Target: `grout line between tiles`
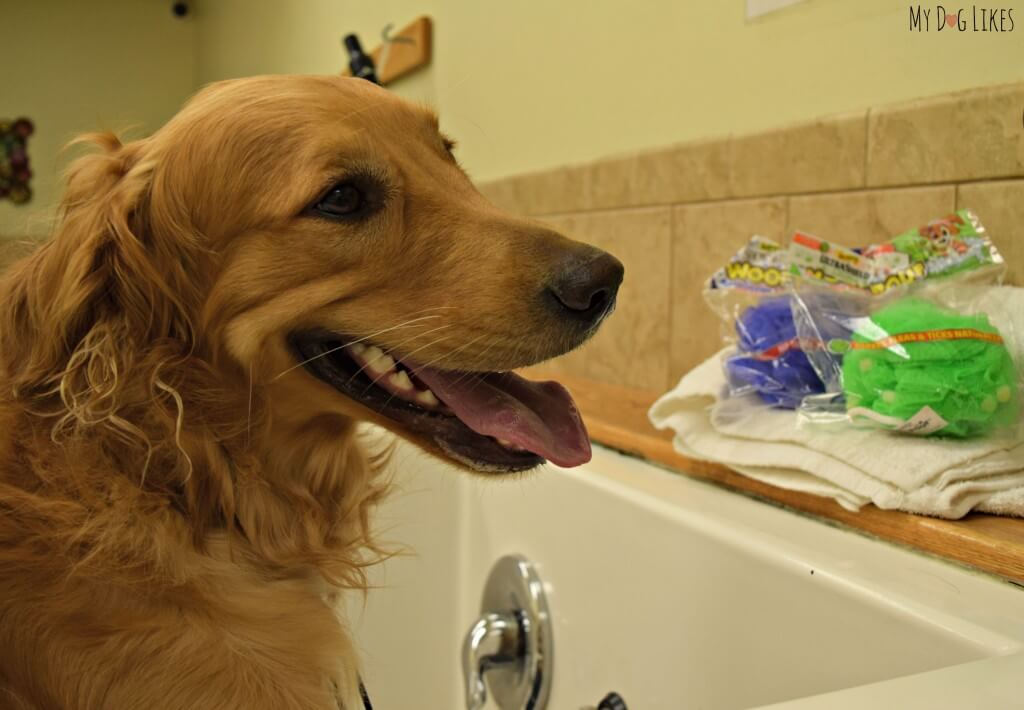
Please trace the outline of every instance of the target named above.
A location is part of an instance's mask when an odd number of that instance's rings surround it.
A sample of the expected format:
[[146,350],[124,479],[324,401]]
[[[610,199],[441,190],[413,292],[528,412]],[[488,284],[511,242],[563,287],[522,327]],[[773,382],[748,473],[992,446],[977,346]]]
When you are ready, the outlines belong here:
[[869,178],[869,168],[870,162],[869,160],[871,144],[870,118],[873,109],[869,107],[865,114],[865,126],[864,165],[863,173],[864,187],[867,188],[870,183]]

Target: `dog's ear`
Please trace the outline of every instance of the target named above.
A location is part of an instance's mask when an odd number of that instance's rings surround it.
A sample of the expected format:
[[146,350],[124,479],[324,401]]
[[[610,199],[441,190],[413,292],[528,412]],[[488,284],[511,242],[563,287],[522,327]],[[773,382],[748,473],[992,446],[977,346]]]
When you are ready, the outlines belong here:
[[91,134],[78,140],[95,144],[100,150],[74,161],[68,173],[67,188],[53,236],[30,257],[7,270],[0,291],[0,351],[6,376],[16,398],[29,401],[59,397],[76,424],[95,424],[116,417],[118,410],[146,393],[124,391],[129,373],[145,367],[151,370],[150,386],[157,377],[162,362],[187,356],[195,345],[192,319],[198,307],[194,270],[198,251],[196,235],[162,209],[158,220],[154,220],[152,186],[158,159],[145,140],[122,144],[114,134]]

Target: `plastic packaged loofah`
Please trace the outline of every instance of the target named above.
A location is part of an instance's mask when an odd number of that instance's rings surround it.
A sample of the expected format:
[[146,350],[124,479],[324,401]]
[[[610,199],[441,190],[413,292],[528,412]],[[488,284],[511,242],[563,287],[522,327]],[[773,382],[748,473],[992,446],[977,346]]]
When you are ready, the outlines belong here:
[[799,407],[803,420],[816,423],[845,422],[881,427],[908,434],[959,437],[982,436],[1017,425],[1019,410],[1017,369],[1000,333],[983,311],[956,295],[967,285],[981,293],[998,283],[1006,267],[974,213],[965,210],[899,236],[884,244],[860,250],[848,250],[800,233],[793,238],[790,282],[797,339],[824,385],[825,393],[806,396]]
[[[912,292],[946,287],[953,282],[998,283],[1006,266],[976,214],[965,209],[881,243],[858,249],[845,248],[798,231],[787,249],[757,235],[709,280],[704,297],[725,325],[723,340],[735,347],[722,358],[731,395],[757,394],[763,402],[774,407],[795,408],[816,421],[851,421],[845,396],[852,394],[859,398],[858,421],[872,419],[877,425],[920,433],[942,432],[952,436],[972,436],[982,432],[985,426],[952,425],[934,409],[935,421],[921,425],[915,418],[921,407],[908,414],[909,425],[892,406],[896,390],[883,390],[876,398],[866,391],[851,392],[845,383],[865,383],[862,373],[847,370],[846,359],[852,357],[859,367],[872,368],[873,359],[860,357],[862,328],[878,331],[880,326],[871,319],[891,302]],[[899,378],[920,368],[897,367]],[[912,407],[915,401],[901,394],[899,404]],[[951,348],[964,347],[968,352],[975,345],[957,341]],[[998,427],[1001,417],[988,417],[991,426]],[[940,331],[954,327],[934,327],[925,330]],[[908,313],[894,306],[894,314]]]
[[775,407],[796,408],[806,395],[824,392],[824,386],[805,354],[800,350],[791,308],[792,297],[787,292],[788,271],[787,252],[773,241],[755,236],[725,267],[712,276],[705,291],[706,300],[722,319],[724,325],[723,340],[735,345],[735,349],[724,357],[723,366],[732,396],[755,393],[767,404]]
[[800,349],[792,314],[791,298],[787,295],[766,299],[743,310],[736,320],[737,352],[726,357],[724,365],[731,392],[736,394],[754,391],[767,403],[773,406],[795,409],[807,395],[824,392],[824,386],[804,352]]
[[1019,412],[1017,371],[1001,335],[984,314],[963,315],[920,298],[911,297],[895,300],[868,317],[857,320],[842,363],[842,385],[848,414],[854,423],[867,423],[909,434],[973,437],[1016,426]]

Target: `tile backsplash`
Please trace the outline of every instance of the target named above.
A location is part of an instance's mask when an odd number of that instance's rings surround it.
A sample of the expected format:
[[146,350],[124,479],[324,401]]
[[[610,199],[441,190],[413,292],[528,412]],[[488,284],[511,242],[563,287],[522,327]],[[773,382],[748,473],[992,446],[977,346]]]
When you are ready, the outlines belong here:
[[762,133],[701,141],[502,179],[479,186],[499,206],[537,218],[566,233],[611,251],[626,264],[626,276],[616,313],[592,341],[580,349],[543,366],[549,372],[652,391],[663,391],[719,347],[719,321],[702,300],[702,282],[755,233],[782,240],[798,228],[850,246],[879,241],[964,206],[975,209],[1008,262],[1008,282],[1024,286],[1024,82],[968,91],[832,117]]
[[[663,391],[719,347],[719,320],[705,305],[701,292],[704,280],[755,233],[782,241],[797,228],[851,246],[877,241],[964,206],[976,209],[1008,263],[1008,282],[1024,286],[1024,84],[1020,83],[957,93],[831,117],[757,134],[710,139],[496,180],[479,188],[498,205],[549,223],[557,229],[611,251],[626,264],[626,278],[615,314],[589,344],[544,366],[549,371],[642,390]],[[0,237],[0,268],[26,249],[22,244]]]

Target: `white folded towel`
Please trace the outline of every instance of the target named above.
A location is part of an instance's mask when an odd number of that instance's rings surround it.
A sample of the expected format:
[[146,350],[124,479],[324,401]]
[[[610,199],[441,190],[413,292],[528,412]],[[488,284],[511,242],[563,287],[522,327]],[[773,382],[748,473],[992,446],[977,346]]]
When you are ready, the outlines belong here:
[[[796,412],[768,408],[754,395],[727,399],[720,352],[687,374],[676,388],[659,399],[648,413],[655,428],[675,430],[674,446],[683,455],[718,462],[753,478],[779,487],[831,497],[852,511],[869,502],[883,509],[896,509],[948,518],[958,518],[973,510],[1024,517],[1024,439],[1000,437],[964,441],[903,436],[883,431],[847,428],[840,431],[799,424]],[[982,298],[985,308],[1015,354],[1024,352],[1024,289],[1006,287],[988,290]]]

